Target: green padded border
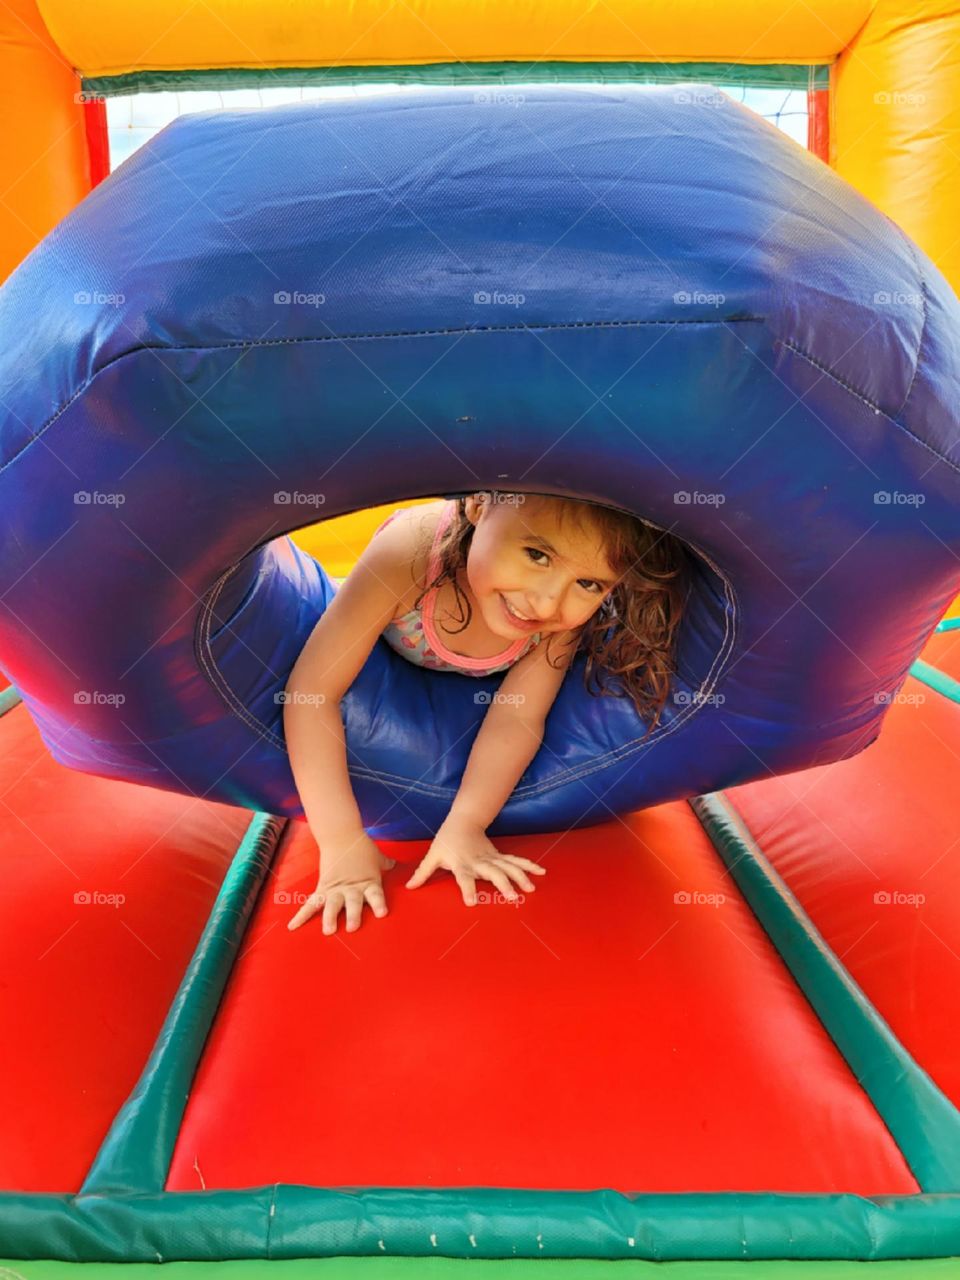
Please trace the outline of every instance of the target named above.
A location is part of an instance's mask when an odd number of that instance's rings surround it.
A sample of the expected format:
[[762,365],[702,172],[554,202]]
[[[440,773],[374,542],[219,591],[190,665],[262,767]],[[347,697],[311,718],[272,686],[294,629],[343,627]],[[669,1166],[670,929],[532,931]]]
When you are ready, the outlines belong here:
[[106,1262],[405,1256],[474,1259],[597,1259],[686,1260],[845,1259],[855,1261],[960,1256],[960,1195],[860,1196],[850,1194],[706,1193],[625,1194],[610,1190],[578,1192],[476,1187],[458,1189],[346,1187],[331,1189],[285,1184],[250,1189],[123,1195],[74,1195],[6,1193],[0,1198],[3,1246],[6,1256]]
[[162,1192],[194,1076],[244,933],[288,819],[258,812],[252,818],[220,888],[199,941],[137,1085],[118,1112],[81,1187],[80,1196]]
[[960,682],[938,668],[918,658],[910,667],[909,674],[937,692],[960,704]]
[[4,714],[20,704],[22,700],[16,688],[12,685],[0,690],[0,715]]
[[738,812],[723,793],[713,793],[690,800],[690,804],[742,893],[829,1034],[889,1130],[924,1193],[954,1193],[960,1190],[960,1112],[908,1053],[826,943],[791,890],[765,856]]
[[830,64],[753,64],[705,62],[599,62],[520,60],[495,62],[472,62],[462,61],[416,64],[308,67],[246,68],[241,67],[149,70],[82,78],[83,94],[108,97],[136,93],[204,89],[214,90],[275,87],[283,85],[414,83],[427,84],[501,84],[576,82],[602,83],[643,82],[663,83],[698,82],[721,83],[754,88],[828,89]]

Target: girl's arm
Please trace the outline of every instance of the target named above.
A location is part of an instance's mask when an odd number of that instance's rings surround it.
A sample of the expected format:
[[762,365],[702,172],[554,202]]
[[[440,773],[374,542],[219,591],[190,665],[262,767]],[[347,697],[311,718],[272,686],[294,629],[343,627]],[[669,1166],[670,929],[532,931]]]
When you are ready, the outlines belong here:
[[315,625],[288,678],[283,714],[284,732],[293,775],[310,830],[321,847],[343,845],[365,834],[349,778],[340,700],[359,672],[410,584],[410,569],[414,550],[409,526],[401,520],[392,522],[372,540]]
[[546,718],[576,650],[577,631],[559,634],[551,656],[557,667],[547,662],[544,642],[508,671],[493,698],[472,748],[455,801],[422,860],[405,886],[416,890],[440,867],[452,871],[467,906],[477,903],[476,877],[488,879],[510,900],[518,898],[514,884],[531,893],[536,888],[529,876],[546,874],[544,868],[524,857],[500,853],[484,832],[500,811],[542,742]]
[[484,831],[498,814],[541,745],[547,716],[577,648],[578,631],[557,635],[551,647],[551,662],[547,661],[545,641],[509,669],[492,700],[471,751],[458,792],[444,825],[448,829],[455,827],[463,830]]

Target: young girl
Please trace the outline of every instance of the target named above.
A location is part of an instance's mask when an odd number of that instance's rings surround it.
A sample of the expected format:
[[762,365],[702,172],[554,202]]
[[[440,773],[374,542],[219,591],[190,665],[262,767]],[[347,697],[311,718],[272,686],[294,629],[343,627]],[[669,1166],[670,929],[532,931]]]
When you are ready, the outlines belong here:
[[616,676],[640,715],[655,728],[668,695],[676,634],[689,584],[689,559],[681,541],[621,512],[591,503],[536,495],[482,492],[395,511],[381,526],[315,626],[290,675],[284,707],[284,729],[292,769],[306,817],[322,855],[318,885],[287,926],[293,930],[323,910],[323,933],[334,934],[343,908],[348,932],[359,928],[364,901],[378,917],[387,914],[380,871],[394,865],[365,833],[349,780],[339,703],[380,636],[410,662],[439,671],[458,671],[479,677],[506,671],[474,742],[454,804],[406,887],[417,888],[439,867],[453,872],[467,906],[476,903],[475,879],[488,879],[509,898],[517,898],[512,882],[532,893],[531,877],[546,870],[526,858],[501,854],[484,834],[541,745],[545,720],[576,651],[586,651],[584,683],[590,693],[611,694],[599,674]]

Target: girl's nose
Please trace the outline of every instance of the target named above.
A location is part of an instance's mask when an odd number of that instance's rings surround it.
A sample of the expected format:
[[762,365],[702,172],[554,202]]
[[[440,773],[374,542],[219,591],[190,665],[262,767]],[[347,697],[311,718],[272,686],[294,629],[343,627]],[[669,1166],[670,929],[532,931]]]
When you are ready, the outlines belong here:
[[539,595],[529,600],[527,613],[541,622],[553,621],[560,612],[560,592],[549,593],[541,592]]

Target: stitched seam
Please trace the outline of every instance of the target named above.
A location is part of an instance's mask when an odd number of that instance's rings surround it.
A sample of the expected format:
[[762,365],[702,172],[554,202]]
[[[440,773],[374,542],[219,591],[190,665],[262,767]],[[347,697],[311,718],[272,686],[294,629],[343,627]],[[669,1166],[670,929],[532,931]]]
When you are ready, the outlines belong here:
[[87,390],[98,376],[122,360],[133,357],[144,351],[173,352],[195,352],[320,343],[441,336],[478,332],[519,332],[528,330],[533,332],[590,328],[639,327],[661,325],[727,325],[737,323],[762,323],[762,317],[746,316],[721,320],[700,320],[693,318],[670,320],[617,320],[528,325],[481,326],[425,330],[340,334],[270,339],[240,339],[224,343],[169,345],[145,343],[116,355],[99,367],[21,446],[13,455],[0,465],[0,474],[18,458],[22,452],[49,429],[75,400]]
[[194,648],[204,674],[232,711],[261,738],[280,750],[285,751],[285,744],[254,716],[236,696],[219,671],[210,648],[210,628],[214,606],[228,580],[236,573],[244,557],[222,575],[204,600],[198,619],[195,634],[197,641]]
[[789,339],[780,339],[781,345],[795,352],[867,406],[892,421],[881,407],[815,357],[801,348]]
[[[889,414],[851,386],[821,362],[789,340],[776,339],[780,345],[787,348],[807,361],[902,432],[941,462],[960,474],[960,464],[954,462],[947,456],[938,452],[934,447],[920,437],[905,424]],[[918,372],[914,370],[914,382]],[[919,353],[917,365],[919,368]]]
[[909,387],[897,415],[899,417],[903,415],[917,380],[921,363],[928,316],[927,290],[921,263],[917,255],[916,249],[899,227],[897,229],[913,257],[920,283],[923,309],[921,329],[918,345],[916,362]]

